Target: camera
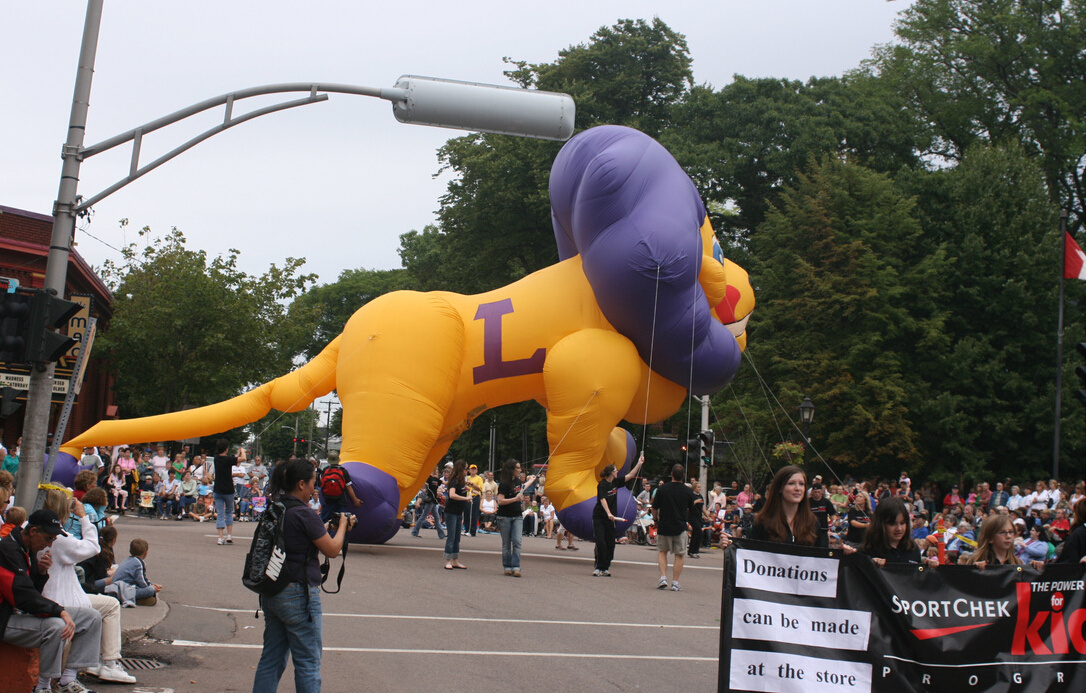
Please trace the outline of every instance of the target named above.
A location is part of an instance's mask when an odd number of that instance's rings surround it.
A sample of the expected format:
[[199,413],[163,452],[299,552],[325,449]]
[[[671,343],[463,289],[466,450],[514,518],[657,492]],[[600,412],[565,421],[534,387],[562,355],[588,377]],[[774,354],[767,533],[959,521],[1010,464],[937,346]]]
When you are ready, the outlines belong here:
[[[334,527],[338,527],[340,522],[340,517],[346,513],[335,512],[331,515],[329,521]],[[357,517],[353,514],[347,513],[346,515],[348,519],[347,526],[347,530],[353,529],[357,524]]]

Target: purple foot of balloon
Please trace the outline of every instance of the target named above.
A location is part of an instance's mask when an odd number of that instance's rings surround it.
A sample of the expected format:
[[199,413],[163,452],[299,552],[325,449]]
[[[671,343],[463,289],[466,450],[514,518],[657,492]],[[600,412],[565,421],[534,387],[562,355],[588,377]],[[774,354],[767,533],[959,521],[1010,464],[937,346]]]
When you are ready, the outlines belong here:
[[[592,517],[593,510],[598,501],[595,497],[558,511],[558,518],[562,526],[579,538],[586,540],[592,540],[594,536]],[[616,522],[617,536],[622,535],[634,520],[636,513],[636,503],[633,497],[624,487],[617,491],[617,503],[620,520]]]
[[79,469],[79,460],[71,455],[63,452],[59,452],[50,481],[69,487],[73,484],[74,478]]
[[400,491],[395,479],[388,474],[366,463],[358,462],[346,462],[342,464],[350,475],[355,494],[363,503],[361,508],[351,509],[359,520],[356,526],[347,536],[352,543],[378,544],[384,543],[394,536],[400,527]]

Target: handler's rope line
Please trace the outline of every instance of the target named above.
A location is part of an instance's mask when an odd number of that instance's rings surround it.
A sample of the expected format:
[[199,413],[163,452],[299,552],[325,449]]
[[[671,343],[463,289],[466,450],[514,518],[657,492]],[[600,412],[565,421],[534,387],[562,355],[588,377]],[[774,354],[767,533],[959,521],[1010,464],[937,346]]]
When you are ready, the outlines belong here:
[[[774,414],[774,406],[770,404],[768,397],[772,397],[778,410],[780,410],[794,430],[803,438],[803,432],[767,384],[759,372],[749,352],[745,350],[744,354],[752,368],[761,386],[772,414]],[[839,485],[843,484],[842,480],[837,474],[835,470],[811,443],[810,439],[805,446],[822,464]],[[785,437],[779,426],[779,437],[784,441]],[[811,466],[805,465],[810,472]],[[778,417],[774,416],[775,425]],[[809,486],[812,479],[808,479]]]

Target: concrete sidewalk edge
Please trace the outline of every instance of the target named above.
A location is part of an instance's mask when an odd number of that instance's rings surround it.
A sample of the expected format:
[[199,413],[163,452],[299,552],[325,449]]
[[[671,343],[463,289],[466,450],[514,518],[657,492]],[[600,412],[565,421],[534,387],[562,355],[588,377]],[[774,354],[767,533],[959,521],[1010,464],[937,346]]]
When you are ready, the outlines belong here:
[[146,636],[150,629],[162,622],[169,613],[169,606],[160,596],[153,606],[140,606],[121,610],[121,616],[122,644],[128,644]]

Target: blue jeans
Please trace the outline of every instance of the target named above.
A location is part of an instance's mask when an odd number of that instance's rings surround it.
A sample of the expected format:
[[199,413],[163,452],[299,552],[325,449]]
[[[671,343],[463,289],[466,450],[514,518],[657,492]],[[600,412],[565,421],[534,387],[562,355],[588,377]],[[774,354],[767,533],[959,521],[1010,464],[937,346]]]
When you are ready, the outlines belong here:
[[177,500],[171,498],[157,497],[156,500],[156,507],[159,515],[177,515]]
[[522,519],[519,515],[514,517],[497,516],[498,527],[502,540],[502,562],[504,570],[519,570],[522,540]]
[[459,549],[461,534],[462,513],[447,513],[446,518],[447,522],[446,527],[446,539],[444,555],[446,560],[455,560],[459,558]]
[[280,594],[260,597],[260,603],[265,615],[265,629],[263,639],[263,648],[254,678],[253,693],[275,693],[289,656],[293,659],[295,690],[299,693],[318,693],[321,689],[322,627],[322,612],[319,588],[292,581]]
[[340,513],[347,512],[347,504],[346,506],[347,497],[344,493],[341,497],[335,498],[324,497],[321,507],[320,517],[323,523],[328,523],[334,513]]
[[217,529],[228,528],[232,528],[234,511],[234,494],[223,494],[215,493],[214,496],[215,507],[217,515],[216,524]]
[[438,503],[424,503],[419,516],[412,530],[413,536],[418,536],[420,528],[422,527],[428,514],[433,514],[436,528],[440,539],[444,539],[445,535],[438,512]]

